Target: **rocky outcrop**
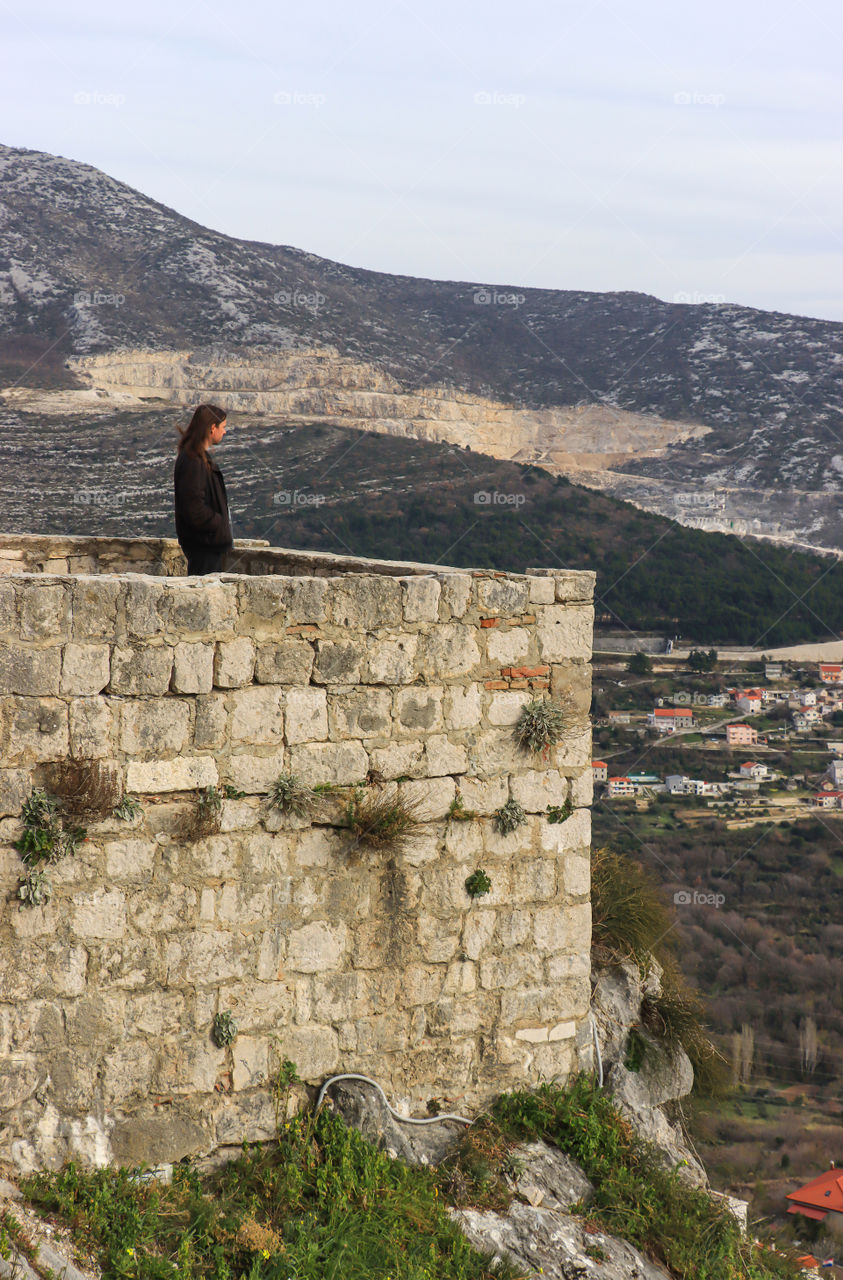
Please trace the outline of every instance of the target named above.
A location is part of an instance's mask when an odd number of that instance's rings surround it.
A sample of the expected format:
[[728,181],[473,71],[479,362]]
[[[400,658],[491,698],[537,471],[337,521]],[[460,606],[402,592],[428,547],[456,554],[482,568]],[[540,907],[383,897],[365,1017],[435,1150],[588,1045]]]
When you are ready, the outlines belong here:
[[[628,1117],[641,1137],[655,1145],[669,1165],[679,1167],[685,1180],[695,1185],[708,1187],[708,1180],[703,1166],[689,1148],[680,1126],[669,1119],[664,1106],[688,1095],[693,1087],[694,1075],[690,1060],[681,1047],[670,1048],[647,1034],[641,1026],[641,1005],[645,996],[657,996],[660,990],[661,967],[654,961],[644,976],[635,963],[628,961],[621,964],[592,969],[592,1012],[603,1065],[605,1086],[622,1112]],[[635,1027],[646,1049],[637,1070],[631,1070],[625,1064],[630,1032]]]

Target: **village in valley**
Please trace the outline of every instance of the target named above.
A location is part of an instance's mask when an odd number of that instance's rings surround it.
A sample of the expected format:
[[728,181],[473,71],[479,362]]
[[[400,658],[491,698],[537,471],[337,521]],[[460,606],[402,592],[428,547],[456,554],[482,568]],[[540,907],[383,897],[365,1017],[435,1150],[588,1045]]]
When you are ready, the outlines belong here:
[[596,794],[606,801],[634,800],[638,809],[672,798],[717,811],[728,825],[747,825],[755,819],[792,821],[817,809],[843,809],[843,664],[830,662],[719,661],[716,650],[692,650],[687,658],[638,652],[625,659],[613,654],[595,655],[594,778]]

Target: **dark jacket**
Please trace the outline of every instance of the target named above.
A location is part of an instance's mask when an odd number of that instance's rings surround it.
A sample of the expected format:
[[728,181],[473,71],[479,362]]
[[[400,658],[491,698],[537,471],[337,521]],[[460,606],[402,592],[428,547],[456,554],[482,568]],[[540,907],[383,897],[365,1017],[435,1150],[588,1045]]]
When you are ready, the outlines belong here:
[[205,548],[227,550],[233,546],[233,540],[226,492],[222,473],[209,454],[210,467],[206,467],[200,458],[181,452],[176,459],[174,477],[176,531],[178,540],[183,550]]

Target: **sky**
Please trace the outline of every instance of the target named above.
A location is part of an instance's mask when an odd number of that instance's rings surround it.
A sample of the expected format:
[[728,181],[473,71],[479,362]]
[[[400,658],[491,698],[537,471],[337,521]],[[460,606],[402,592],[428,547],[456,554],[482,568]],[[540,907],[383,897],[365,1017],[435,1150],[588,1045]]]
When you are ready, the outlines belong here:
[[422,0],[280,3],[151,0],[127,7],[102,0],[26,4],[0,0],[6,35],[0,94],[4,142],[85,161],[208,227],[238,237],[289,245],[356,266],[400,274],[501,286],[645,292],[673,302],[729,302],[843,321],[843,77],[840,61],[843,12],[834,0],[716,0],[691,6],[660,0]]

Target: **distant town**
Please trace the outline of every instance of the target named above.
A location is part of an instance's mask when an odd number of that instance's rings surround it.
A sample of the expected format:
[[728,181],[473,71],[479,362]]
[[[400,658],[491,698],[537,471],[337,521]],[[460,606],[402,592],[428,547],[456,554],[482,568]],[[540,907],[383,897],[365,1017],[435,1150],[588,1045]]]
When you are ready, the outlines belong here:
[[[815,809],[843,809],[843,665],[836,663],[763,662],[723,672],[715,650],[694,650],[686,661],[636,652],[625,661],[606,654],[595,658],[595,757],[591,763],[597,795],[606,800],[635,799],[640,807],[661,796],[696,797],[744,825],[756,814],[789,822]],[[694,771],[674,767],[678,747],[693,751]]]

